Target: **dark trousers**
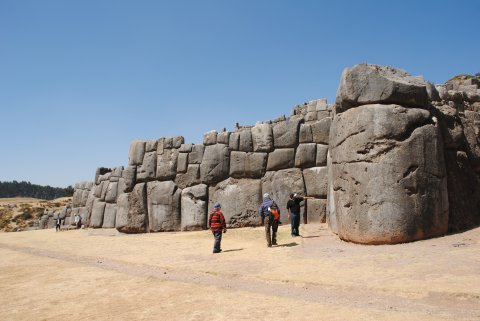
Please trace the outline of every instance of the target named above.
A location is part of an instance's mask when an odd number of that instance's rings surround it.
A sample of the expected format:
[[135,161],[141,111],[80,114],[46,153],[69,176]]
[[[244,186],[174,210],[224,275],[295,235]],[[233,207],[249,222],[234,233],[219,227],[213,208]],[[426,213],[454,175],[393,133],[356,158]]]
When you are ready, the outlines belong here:
[[62,226],[58,223],[56,223],[56,231],[59,231],[61,227]]
[[277,244],[276,239],[277,229],[278,231],[279,220],[275,220],[271,217],[267,216],[266,218],[265,216],[265,230],[266,234],[267,244],[270,247]]
[[291,222],[291,235],[294,236],[299,236],[300,215],[299,213],[294,213],[292,212],[290,216]]
[[222,231],[214,231],[216,232],[212,232],[214,236],[214,242],[213,253],[217,253],[221,251],[221,247]]

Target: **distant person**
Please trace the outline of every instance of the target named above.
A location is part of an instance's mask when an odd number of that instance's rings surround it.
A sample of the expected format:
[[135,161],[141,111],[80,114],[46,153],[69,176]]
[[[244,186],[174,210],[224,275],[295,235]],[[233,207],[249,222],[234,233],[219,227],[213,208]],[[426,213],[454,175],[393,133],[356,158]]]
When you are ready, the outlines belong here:
[[223,214],[221,210],[221,206],[220,203],[216,202],[213,209],[210,214],[209,219],[209,225],[212,232],[214,236],[214,242],[213,253],[219,253],[222,251],[221,246],[222,234],[227,232],[225,219]]
[[293,193],[295,194],[290,194],[290,198],[287,204],[288,219],[290,219],[291,225],[291,233],[292,237],[300,236],[299,232],[300,218],[300,203],[305,200],[308,199],[314,199],[314,197],[310,197],[306,196],[304,197],[297,195],[299,194]]
[[273,245],[277,245],[277,241],[276,239],[277,233],[280,217],[280,210],[275,202],[267,192],[263,196],[263,201],[259,209],[259,212],[263,219],[265,226],[265,230],[267,242],[267,246],[270,247]]
[[59,215],[56,220],[56,232],[60,231],[61,225],[61,219]]
[[74,217],[76,229],[79,229],[81,226],[81,218],[79,214],[77,212]]

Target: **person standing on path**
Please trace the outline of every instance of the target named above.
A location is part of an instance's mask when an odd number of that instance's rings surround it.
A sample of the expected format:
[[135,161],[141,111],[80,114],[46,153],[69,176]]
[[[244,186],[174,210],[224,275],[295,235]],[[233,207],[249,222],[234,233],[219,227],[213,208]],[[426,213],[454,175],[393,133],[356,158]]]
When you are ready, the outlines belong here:
[[220,203],[216,202],[213,209],[210,214],[209,219],[209,225],[212,232],[214,236],[214,242],[213,253],[218,253],[222,251],[221,246],[222,234],[227,232],[225,219],[223,214],[221,210],[221,206]]
[[267,246],[270,247],[273,245],[277,245],[276,236],[278,228],[280,216],[280,211],[277,205],[267,192],[263,196],[263,201],[259,209],[260,214],[264,220],[267,243]]
[[290,219],[291,225],[291,233],[292,237],[300,236],[299,232],[300,218],[300,203],[305,200],[308,199],[314,199],[314,197],[307,197],[309,196],[302,197],[295,193],[296,194],[290,194],[290,199],[287,203],[288,220],[289,219]]
[[56,232],[60,231],[61,227],[61,219],[59,215],[56,220]]

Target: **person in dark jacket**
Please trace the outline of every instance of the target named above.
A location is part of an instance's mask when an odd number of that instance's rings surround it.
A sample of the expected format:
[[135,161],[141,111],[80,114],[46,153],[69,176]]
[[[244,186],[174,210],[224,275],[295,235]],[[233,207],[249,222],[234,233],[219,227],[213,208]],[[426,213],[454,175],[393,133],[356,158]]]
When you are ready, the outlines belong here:
[[221,247],[222,233],[226,233],[227,229],[226,228],[226,224],[224,216],[222,212],[220,203],[216,202],[213,209],[210,214],[209,219],[209,225],[212,232],[214,236],[214,242],[213,253],[218,253],[222,251]]
[[262,217],[264,221],[267,242],[267,246],[270,247],[273,245],[277,245],[276,236],[278,228],[279,223],[279,215],[276,219],[272,214],[270,209],[275,208],[280,216],[280,211],[278,207],[274,201],[267,192],[263,196],[263,201],[259,209],[259,212]]
[[290,194],[290,199],[287,203],[288,220],[289,218],[291,222],[291,233],[292,237],[300,236],[299,232],[300,218],[300,203],[305,200],[308,199],[314,199],[314,197],[310,197],[306,196],[304,197],[300,196],[297,194]]

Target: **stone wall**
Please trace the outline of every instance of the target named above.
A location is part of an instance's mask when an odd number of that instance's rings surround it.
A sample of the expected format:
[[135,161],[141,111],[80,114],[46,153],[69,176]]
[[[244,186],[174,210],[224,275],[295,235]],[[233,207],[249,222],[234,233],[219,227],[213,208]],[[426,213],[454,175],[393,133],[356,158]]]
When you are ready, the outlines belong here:
[[293,107],[293,115],[248,126],[237,125],[233,132],[212,130],[204,134],[203,144],[187,144],[181,136],[161,138],[157,140],[137,140],[130,144],[127,167],[97,168],[94,182],[76,184],[72,213],[81,213],[85,225],[94,228],[114,227],[125,233],[198,230],[207,228],[208,211],[217,200],[221,203],[229,227],[258,226],[261,222],[257,211],[264,193],[271,194],[281,208],[281,220],[286,224],[286,201],[292,192],[317,197],[302,206],[304,223],[327,222],[331,230],[344,240],[368,244],[392,244],[434,237],[480,225],[480,113],[480,92],[478,78],[458,77],[442,85],[435,85],[401,70],[383,66],[361,64],[344,70],[337,93],[336,104],[330,106],[324,98]]
[[286,223],[286,202],[290,193],[311,193],[321,201],[309,201],[312,205],[309,211],[304,210],[304,221],[319,222],[325,220],[326,204],[326,159],[328,148],[328,137],[331,123],[332,105],[328,105],[325,98],[295,106],[291,117],[282,116],[273,121],[259,122],[253,126],[237,126],[234,132],[213,130],[204,134],[202,145],[185,143],[183,136],[163,137],[157,140],[136,140],[131,143],[128,156],[128,167],[97,168],[94,182],[76,184],[73,202],[73,212],[87,213],[83,221],[88,227],[95,228],[115,227],[122,232],[131,233],[206,229],[208,212],[214,202],[220,201],[229,227],[259,226],[262,222],[257,211],[264,193],[269,192],[282,208],[282,220]]

